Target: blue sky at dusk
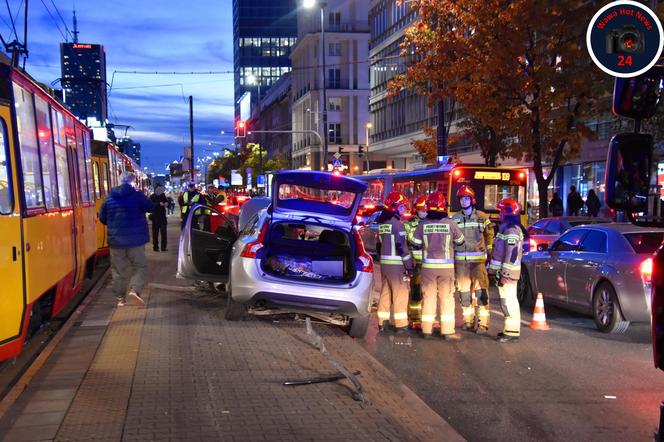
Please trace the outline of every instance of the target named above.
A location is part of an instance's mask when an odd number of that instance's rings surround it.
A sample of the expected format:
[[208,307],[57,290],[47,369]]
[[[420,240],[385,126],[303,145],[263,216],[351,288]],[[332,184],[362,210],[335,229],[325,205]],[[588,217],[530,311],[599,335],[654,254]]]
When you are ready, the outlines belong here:
[[[113,123],[130,125],[129,136],[142,144],[143,165],[161,174],[165,164],[181,156],[183,146],[189,144],[188,105],[186,98],[191,94],[194,98],[194,118],[196,157],[220,149],[207,143],[232,143],[233,115],[233,75],[144,75],[117,73],[113,76],[114,71],[233,71],[232,32],[232,0],[202,0],[186,1],[164,0],[114,0],[110,1],[78,0],[76,6],[80,43],[104,44],[107,58],[107,81],[113,84],[109,99],[109,120]],[[63,41],[62,32],[71,41],[53,5],[57,6],[69,29],[73,31],[72,18],[73,0],[31,0],[29,4],[28,41],[29,57],[25,68],[36,80],[49,84],[55,83],[60,76],[59,43]],[[0,33],[7,40],[12,30],[6,6],[0,8]],[[15,16],[18,12],[17,28],[21,38],[23,31],[23,0],[8,0]]]

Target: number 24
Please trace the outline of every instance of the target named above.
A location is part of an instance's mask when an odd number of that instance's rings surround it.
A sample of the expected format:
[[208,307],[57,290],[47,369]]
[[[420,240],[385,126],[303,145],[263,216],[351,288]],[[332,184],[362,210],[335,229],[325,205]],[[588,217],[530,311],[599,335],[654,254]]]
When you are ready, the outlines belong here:
[[632,60],[632,56],[618,56],[618,66],[630,66],[633,64]]

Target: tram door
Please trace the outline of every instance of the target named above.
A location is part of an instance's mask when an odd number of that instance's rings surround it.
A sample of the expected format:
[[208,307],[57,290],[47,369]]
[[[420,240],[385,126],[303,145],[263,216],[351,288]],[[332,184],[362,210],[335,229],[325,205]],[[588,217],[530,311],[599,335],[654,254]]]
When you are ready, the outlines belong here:
[[75,276],[73,282],[74,287],[79,281],[83,273],[81,270],[82,260],[81,248],[83,247],[81,233],[80,229],[83,229],[82,216],[82,210],[80,202],[80,194],[77,188],[79,183],[77,165],[77,152],[68,141],[67,150],[68,163],[70,175],[70,186],[72,198],[72,212],[73,216],[72,223],[72,253],[74,261]]
[[[20,336],[25,303],[23,276],[23,258],[20,207],[17,200],[15,187],[11,181],[15,177],[11,170],[11,166],[14,162],[11,155],[8,124],[11,120],[9,108],[5,106],[0,106],[0,281],[2,281],[2,296],[0,296],[0,312],[2,312],[2,321],[0,321],[0,345]],[[0,354],[2,358],[5,347],[3,346]]]

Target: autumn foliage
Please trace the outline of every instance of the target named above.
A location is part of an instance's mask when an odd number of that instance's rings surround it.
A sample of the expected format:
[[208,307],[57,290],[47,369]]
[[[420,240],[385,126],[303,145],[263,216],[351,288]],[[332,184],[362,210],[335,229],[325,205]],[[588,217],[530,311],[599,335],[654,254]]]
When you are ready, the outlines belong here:
[[[598,102],[595,98],[606,94],[598,90],[600,71],[591,62],[585,47],[585,33],[588,21],[600,5],[580,0],[421,0],[413,4],[418,10],[418,18],[408,30],[402,47],[407,69],[391,83],[390,92],[394,97],[406,88],[415,88],[418,93],[428,96],[431,105],[447,97],[453,97],[467,117],[461,128],[482,147],[485,154],[532,161],[540,195],[540,215],[546,215],[547,188],[559,163],[577,155],[582,137],[592,137],[592,133],[583,125],[583,119],[593,111]],[[551,171],[545,176],[545,163]]]

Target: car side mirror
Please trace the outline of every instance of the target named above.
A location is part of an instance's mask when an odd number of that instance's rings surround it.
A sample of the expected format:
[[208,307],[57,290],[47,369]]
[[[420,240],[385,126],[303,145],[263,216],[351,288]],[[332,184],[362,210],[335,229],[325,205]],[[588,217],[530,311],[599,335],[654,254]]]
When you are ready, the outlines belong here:
[[605,202],[611,209],[635,213],[646,212],[648,205],[648,199],[652,174],[653,154],[653,138],[650,134],[634,133],[622,133],[614,136],[610,143],[607,156],[607,167],[605,179]]
[[613,112],[617,115],[638,120],[646,119],[655,115],[663,97],[662,93],[664,89],[664,67],[660,66],[656,66],[647,72],[639,76],[630,78],[616,78],[614,83],[613,106]]

